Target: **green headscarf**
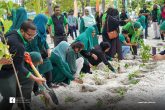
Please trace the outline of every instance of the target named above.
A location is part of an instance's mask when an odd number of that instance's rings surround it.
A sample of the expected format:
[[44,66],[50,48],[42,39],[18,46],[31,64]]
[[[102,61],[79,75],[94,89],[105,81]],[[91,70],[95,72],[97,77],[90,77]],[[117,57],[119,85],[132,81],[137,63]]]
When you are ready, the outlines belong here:
[[77,37],[75,41],[75,42],[78,41],[84,44],[84,49],[82,50],[89,50],[93,48],[93,41],[92,32],[95,30],[94,27],[89,27],[84,31],[86,32],[84,32]]
[[136,21],[133,25],[134,25],[134,28],[138,28],[138,30],[141,26],[140,22]]
[[165,20],[160,26],[160,30],[163,31],[165,31]]
[[66,52],[70,45],[68,42],[64,41],[60,42],[52,51],[53,53],[62,58],[63,61],[66,62]]
[[144,30],[146,27],[145,23],[146,17],[142,15],[141,15],[138,20],[138,23],[139,21],[142,26]]
[[30,52],[30,55],[33,63],[36,62],[34,63],[39,62],[42,60],[41,54],[38,52]]
[[[18,8],[16,11],[16,15],[14,14],[13,13],[15,13],[13,10],[12,14],[13,15],[14,15],[12,19],[13,24],[12,25],[10,29],[10,31],[14,30],[15,28],[16,30],[20,28],[21,24],[28,19],[26,10],[22,7]],[[14,18],[14,16],[15,16],[15,17]]]

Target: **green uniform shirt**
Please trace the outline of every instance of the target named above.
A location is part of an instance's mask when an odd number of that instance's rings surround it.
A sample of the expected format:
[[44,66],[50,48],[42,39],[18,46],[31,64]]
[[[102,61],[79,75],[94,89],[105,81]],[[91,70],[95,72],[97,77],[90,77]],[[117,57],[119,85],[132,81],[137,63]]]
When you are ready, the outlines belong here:
[[[54,26],[55,26],[53,22],[52,18],[51,16],[48,20],[48,23],[47,24],[52,27],[52,33],[51,34],[55,35],[55,33]],[[64,17],[63,26],[65,27],[68,23],[68,22],[65,16]],[[60,15],[56,17],[58,18],[58,19],[62,16]],[[65,28],[64,27],[64,29],[65,29]]]
[[[20,31],[20,29],[18,30],[17,31],[24,44],[26,47],[27,43],[26,40],[25,40]],[[29,71],[26,77],[29,78],[31,74],[31,72]]]
[[122,44],[123,46],[125,41],[126,42],[125,36],[122,34],[120,34],[119,37],[119,39]]

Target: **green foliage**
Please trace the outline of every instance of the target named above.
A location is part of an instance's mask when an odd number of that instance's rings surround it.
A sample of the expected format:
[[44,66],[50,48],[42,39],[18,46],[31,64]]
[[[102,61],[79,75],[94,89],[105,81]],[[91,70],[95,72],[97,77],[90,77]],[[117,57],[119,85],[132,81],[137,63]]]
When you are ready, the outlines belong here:
[[136,79],[140,74],[140,72],[138,71],[134,71],[134,72],[128,75],[129,83],[132,84],[136,84],[140,81],[137,79]]
[[127,69],[130,65],[126,63],[126,64],[123,66]]
[[103,106],[103,102],[99,97],[97,100],[96,106],[97,108],[101,108]]
[[130,84],[136,84],[141,80],[135,79],[134,80],[130,80]]
[[147,66],[144,64],[145,63],[141,64],[140,63],[139,68],[142,67]]
[[12,25],[12,21],[10,20],[6,20],[8,19],[4,20],[3,24],[4,26],[5,32],[4,33],[8,32],[10,28]]
[[65,103],[72,102],[74,102],[74,98],[69,96],[65,98]]
[[1,16],[8,13],[9,14],[11,15],[11,10],[14,9],[18,8],[19,6],[20,5],[16,4],[11,1],[6,2],[4,1],[0,1],[0,16]]
[[151,47],[149,45],[145,45],[144,43],[139,44],[141,45],[140,53],[141,57],[143,63],[148,62],[148,61],[151,57],[150,50],[151,52]]
[[121,87],[116,90],[116,91],[120,96],[124,96],[127,91],[127,89],[123,87]]
[[[1,42],[0,43],[0,59],[4,57],[8,59],[12,58],[11,57],[11,56],[8,50],[9,48],[9,46],[4,44]],[[0,64],[0,69],[1,71],[1,67],[4,65]]]
[[108,72],[107,73],[110,71],[107,65],[106,67],[105,65],[104,72]]
[[82,80],[85,76],[85,74],[81,72],[79,76],[79,79]]
[[98,66],[92,66],[92,70],[95,70],[93,71],[98,70],[97,67]]
[[[60,5],[61,11],[64,12],[64,11],[67,12],[71,9],[73,9],[74,5],[74,0],[65,0],[65,2],[62,0],[56,0],[56,4],[59,5]],[[76,0],[78,1],[80,0]]]
[[128,79],[131,80],[139,76],[140,72],[139,74],[139,71],[134,71],[134,72],[128,75]]
[[94,74],[93,79],[94,80],[96,85],[102,85],[103,81],[98,77],[98,74]]
[[162,48],[158,47],[158,51],[162,50],[160,49]]

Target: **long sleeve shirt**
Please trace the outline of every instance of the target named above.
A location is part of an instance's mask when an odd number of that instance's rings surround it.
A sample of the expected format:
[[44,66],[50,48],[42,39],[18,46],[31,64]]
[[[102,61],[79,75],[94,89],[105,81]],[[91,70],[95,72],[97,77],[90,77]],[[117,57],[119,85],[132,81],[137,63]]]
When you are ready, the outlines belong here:
[[[25,50],[24,43],[25,43],[24,39],[20,36],[18,32],[14,30],[15,31],[12,31],[6,35],[8,46],[9,44],[9,50],[10,54],[14,55],[12,56],[13,62],[15,66],[17,72],[24,74],[27,78],[30,76],[31,72],[26,69],[24,65],[24,54]],[[0,78],[4,78],[9,77],[12,75],[13,75],[14,71],[12,65],[4,65],[1,70],[0,73]]]

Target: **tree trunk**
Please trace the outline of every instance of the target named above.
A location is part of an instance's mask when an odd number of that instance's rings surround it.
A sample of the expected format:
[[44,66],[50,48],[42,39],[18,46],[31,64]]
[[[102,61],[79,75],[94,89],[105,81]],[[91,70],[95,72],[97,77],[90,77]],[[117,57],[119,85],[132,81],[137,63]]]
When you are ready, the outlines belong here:
[[90,6],[90,0],[86,0],[86,6]]
[[125,5],[125,0],[122,0],[123,8],[125,9],[126,8]]
[[78,12],[78,7],[77,0],[74,0],[74,16],[76,16],[77,18],[78,14],[77,16]]
[[52,0],[47,0],[48,10],[50,17],[53,13],[52,6]]
[[105,11],[105,0],[102,0],[102,10],[104,14]]
[[82,7],[82,14],[84,14],[84,10],[85,8],[84,4],[84,0],[80,0]]
[[99,0],[96,0],[96,12],[97,12],[101,11],[99,9]]
[[25,1],[23,0],[21,0],[21,6],[25,7],[24,6]]

